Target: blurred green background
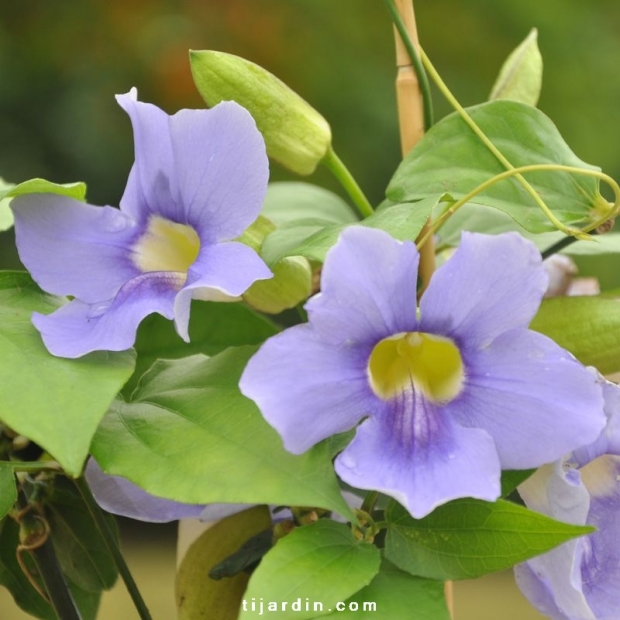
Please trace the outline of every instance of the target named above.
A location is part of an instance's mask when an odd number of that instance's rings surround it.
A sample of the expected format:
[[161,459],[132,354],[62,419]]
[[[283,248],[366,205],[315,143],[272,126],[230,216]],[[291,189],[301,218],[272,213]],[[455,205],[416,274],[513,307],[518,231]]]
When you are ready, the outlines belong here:
[[[56,182],[87,181],[90,203],[118,205],[133,158],[130,123],[113,98],[137,85],[142,100],[153,102],[170,113],[183,108],[203,105],[193,86],[187,58],[188,49],[216,49],[242,55],[272,71],[320,110],[332,125],[335,147],[374,203],[378,203],[400,157],[394,93],[394,55],[391,23],[381,0],[14,0],[0,3],[0,176],[13,183],[39,176]],[[485,101],[502,61],[533,27],[537,27],[545,65],[544,88],[539,107],[555,121],[569,145],[583,159],[620,178],[620,161],[616,136],[620,135],[620,75],[620,3],[616,0],[417,0],[416,11],[421,42],[450,87],[465,106]],[[150,527],[125,532],[128,552],[157,618],[172,619],[173,529]],[[495,576],[477,583],[457,585],[457,616],[458,620],[533,619],[538,617],[514,590],[508,576]],[[0,265],[18,267],[11,231],[0,234]],[[105,598],[102,620],[135,617],[132,611],[115,607],[122,592]],[[5,620],[21,617],[12,613],[4,591],[0,591],[0,617]],[[320,171],[310,180],[337,189],[326,172]],[[448,113],[448,106],[435,94],[436,118]],[[274,163],[271,178],[281,179],[289,176]]]
[[[400,157],[395,110],[392,28],[382,0],[22,0],[0,4],[0,176],[14,183],[37,176],[57,182],[87,181],[92,204],[118,204],[133,157],[130,123],[113,98],[137,85],[141,99],[153,102],[169,112],[203,105],[192,84],[187,57],[188,49],[217,49],[245,56],[275,73],[320,110],[333,126],[335,147],[373,201],[378,203]],[[614,137],[620,134],[618,61],[620,57],[620,4],[615,0],[503,0],[417,0],[416,9],[421,43],[461,102],[467,106],[485,100],[503,60],[534,26],[539,29],[539,41],[545,63],[544,89],[539,106],[555,121],[566,140],[583,160],[599,165],[612,176],[620,176],[620,158]],[[0,236],[0,261],[14,265],[11,233]],[[331,178],[322,170],[311,180],[333,187]],[[438,119],[450,110],[436,94],[436,111]],[[286,178],[286,173],[273,164],[272,179]]]

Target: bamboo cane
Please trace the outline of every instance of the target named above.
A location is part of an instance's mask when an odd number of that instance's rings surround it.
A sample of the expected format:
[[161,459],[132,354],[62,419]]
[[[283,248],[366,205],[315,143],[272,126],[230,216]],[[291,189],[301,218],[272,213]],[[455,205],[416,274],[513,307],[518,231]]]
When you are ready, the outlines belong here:
[[[402,154],[405,156],[421,138],[424,132],[423,102],[418,80],[407,51],[397,31],[395,29],[396,57],[397,70],[396,89]],[[422,291],[426,288],[435,269],[434,240],[430,237],[420,249],[420,276],[422,283]],[[419,43],[418,39],[413,4],[413,0],[396,0],[395,4],[406,26],[408,32],[415,46],[419,49]],[[419,239],[423,237],[430,228],[430,219],[420,233]]]
[[[424,132],[423,100],[418,80],[413,67],[408,53],[401,38],[395,28],[396,58],[397,69],[396,88],[401,145],[403,157],[414,147],[421,138]],[[422,291],[426,288],[435,269],[434,239],[429,235],[428,239],[420,249],[420,276],[422,283]],[[396,6],[405,24],[408,33],[419,54],[419,44],[414,11],[413,0],[395,0]],[[450,616],[454,619],[454,607],[452,582],[445,582],[445,597]],[[420,233],[418,239],[422,238],[430,228],[430,218]]]

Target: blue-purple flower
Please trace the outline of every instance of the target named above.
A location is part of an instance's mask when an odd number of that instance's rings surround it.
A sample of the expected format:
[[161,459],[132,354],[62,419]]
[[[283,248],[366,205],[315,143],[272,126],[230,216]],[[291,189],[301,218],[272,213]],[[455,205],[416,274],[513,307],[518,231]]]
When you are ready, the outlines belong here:
[[400,243],[382,231],[356,227],[346,230],[325,259],[320,292],[306,304],[309,322],[286,330],[266,342],[248,364],[240,382],[241,391],[256,402],[268,422],[279,432],[288,451],[301,454],[322,439],[358,426],[353,440],[337,458],[334,466],[342,479],[356,488],[378,490],[399,500],[414,517],[422,517],[450,499],[468,496],[494,501],[500,494],[500,469],[526,469],[544,464],[597,437],[605,423],[602,392],[594,377],[568,353],[546,337],[527,329],[546,291],[547,277],[535,247],[515,233],[493,236],[464,233],[459,249],[436,273],[416,310],[418,253],[413,242]]
[[551,551],[515,567],[515,576],[520,589],[537,609],[554,620],[617,620],[620,612],[620,486],[620,388],[607,382],[604,386],[605,408],[608,419],[607,426],[596,441],[571,453],[554,464],[543,466],[518,489],[528,507],[562,521],[596,527],[597,531],[587,536],[570,541]]
[[254,281],[271,277],[270,271],[253,250],[234,240],[255,220],[261,208],[268,182],[268,163],[263,140],[250,114],[234,102],[225,102],[210,110],[183,110],[171,116],[151,104],[138,102],[136,90],[116,98],[130,117],[134,130],[135,159],[119,209],[91,206],[66,197],[42,194],[19,197],[13,201],[17,245],[21,260],[44,291],[75,298],[51,315],[33,314],[33,322],[53,355],[74,358],[95,350],[124,350],[133,345],[137,328],[143,317],[155,312],[175,321],[177,332],[187,341],[190,306],[192,298],[212,300],[238,298]]

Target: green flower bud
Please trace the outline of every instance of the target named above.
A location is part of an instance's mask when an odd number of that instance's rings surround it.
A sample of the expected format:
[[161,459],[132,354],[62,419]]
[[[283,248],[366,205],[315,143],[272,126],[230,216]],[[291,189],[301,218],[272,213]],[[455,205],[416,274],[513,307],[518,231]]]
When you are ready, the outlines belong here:
[[196,86],[207,105],[211,107],[224,100],[234,100],[251,113],[265,139],[268,156],[300,175],[310,175],[326,154],[331,144],[331,129],[326,120],[304,100],[275,76],[258,65],[237,56],[215,51],[190,51],[191,69]]
[[[256,282],[243,294],[243,298],[250,306],[259,311],[271,314],[277,314],[286,309],[293,307],[310,296],[312,289],[312,271],[309,263],[304,257],[298,256],[281,258],[274,264],[270,266],[274,274],[273,278]],[[250,247],[259,253],[263,242],[267,235],[276,229],[275,225],[267,218],[261,215],[237,240]]]

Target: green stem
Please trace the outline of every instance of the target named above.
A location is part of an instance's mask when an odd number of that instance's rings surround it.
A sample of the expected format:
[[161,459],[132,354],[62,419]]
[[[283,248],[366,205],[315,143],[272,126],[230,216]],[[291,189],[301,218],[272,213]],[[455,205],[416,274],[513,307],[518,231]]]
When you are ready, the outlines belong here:
[[83,476],[74,481],[92,516],[98,529],[101,534],[110,553],[113,557],[130,596],[141,620],[152,620],[151,616],[123,557],[117,544],[114,536],[108,525],[100,508],[93,496]]
[[548,207],[544,205],[544,213],[557,228],[572,238],[585,240],[590,238],[586,233],[597,228],[605,222],[616,215],[620,210],[620,186],[613,178],[600,171],[557,164],[535,164],[516,168],[512,168],[489,179],[478,186],[456,202],[436,219],[428,233],[418,242],[418,247],[421,247],[429,235],[434,235],[450,216],[480,193],[494,184],[504,179],[514,176],[521,177],[521,173],[540,171],[568,172],[597,178],[605,182],[612,188],[615,197],[613,205],[603,214],[583,229],[569,229],[556,219]]
[[428,77],[413,43],[400,14],[393,0],[385,0],[386,5],[391,15],[394,24],[401,38],[410,58],[419,83],[423,103],[424,125],[425,131],[428,131],[434,122],[433,118],[432,97]]
[[[63,574],[56,556],[51,539],[47,536],[46,540],[40,545],[27,551],[31,556],[36,566],[52,607],[60,620],[81,620],[81,616]],[[25,510],[29,503],[23,490],[20,490],[18,498],[18,506],[25,511],[20,518],[20,529],[31,532],[39,530],[43,522],[43,517],[39,517],[34,510]]]
[[[426,69],[441,92],[470,128],[508,171],[514,170],[514,167],[492,142],[480,128],[469,114],[461,105],[443,81],[429,59],[424,52],[420,50],[422,61]],[[546,214],[558,229],[569,235],[576,234],[571,230],[560,223],[540,196],[528,182],[518,173],[516,177],[537,204]]]
[[363,503],[360,510],[369,514],[373,511],[376,503],[379,497],[379,492],[375,491],[369,491],[364,498]]
[[54,461],[33,461],[29,462],[13,461],[0,461],[0,466],[10,466],[14,471],[23,472],[36,472],[48,470],[55,471],[62,471],[61,465]]
[[355,180],[342,161],[338,157],[331,146],[322,161],[322,162],[334,175],[347,192],[363,218],[373,215],[374,211],[370,203]]
[[560,240],[542,252],[541,253],[543,260],[559,252],[573,243],[578,240],[574,237],[565,237]]

